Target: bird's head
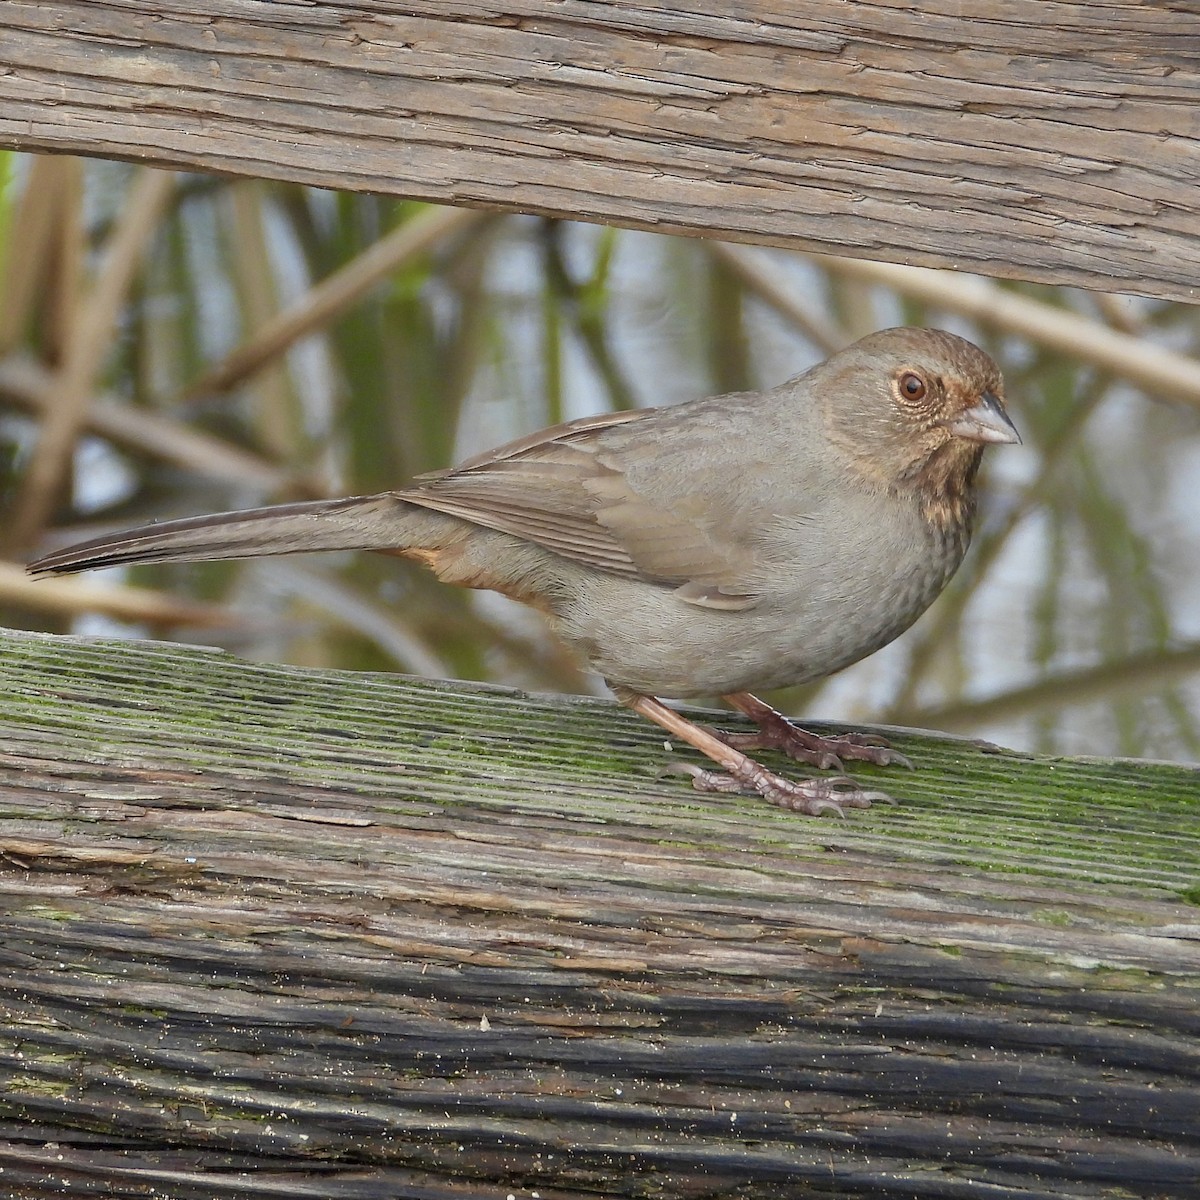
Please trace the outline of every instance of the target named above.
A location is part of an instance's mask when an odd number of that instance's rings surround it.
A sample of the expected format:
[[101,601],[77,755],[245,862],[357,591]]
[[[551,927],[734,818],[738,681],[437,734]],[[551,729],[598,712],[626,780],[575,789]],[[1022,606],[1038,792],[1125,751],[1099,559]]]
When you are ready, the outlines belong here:
[[873,333],[832,357],[819,369],[825,377],[818,392],[827,397],[825,417],[831,440],[844,450],[866,479],[893,492],[914,494],[930,521],[942,523],[969,521],[973,507],[973,483],[985,446],[994,443],[1019,443],[1021,439],[1005,410],[1001,373],[989,355],[961,337],[936,329],[901,327]]

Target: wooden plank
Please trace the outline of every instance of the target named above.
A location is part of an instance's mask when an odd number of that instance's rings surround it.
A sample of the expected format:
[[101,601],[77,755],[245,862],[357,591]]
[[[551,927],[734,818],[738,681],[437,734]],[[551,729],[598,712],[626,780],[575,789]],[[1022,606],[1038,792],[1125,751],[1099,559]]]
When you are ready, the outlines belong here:
[[0,634],[0,1180],[19,1194],[202,1197],[571,1197],[886,1196],[983,1198],[1184,1195],[1200,1175],[1195,1099],[1200,1069],[1200,771],[1170,764],[1033,758],[974,743],[914,733],[898,738],[919,769],[884,773],[902,802],[840,821],[798,818],[744,797],[701,797],[670,774],[660,733],[614,705],[399,678],[266,666],[187,647]]
[[7,0],[0,8],[0,146],[88,154],[483,206],[1193,300],[1200,269],[1200,23],[1190,4],[1131,4],[1110,0],[936,0],[916,6],[887,0],[711,1],[691,5],[631,0],[512,0],[500,6],[471,0],[272,2],[261,0],[166,0],[151,7],[129,0]]

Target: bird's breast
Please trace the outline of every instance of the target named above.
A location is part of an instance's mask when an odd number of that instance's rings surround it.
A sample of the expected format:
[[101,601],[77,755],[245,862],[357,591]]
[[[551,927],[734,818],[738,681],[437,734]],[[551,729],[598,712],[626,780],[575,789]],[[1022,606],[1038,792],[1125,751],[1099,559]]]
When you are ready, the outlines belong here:
[[592,583],[564,615],[563,632],[583,649],[604,677],[635,690],[675,697],[701,696],[793,685],[829,675],[881,648],[909,627],[941,592],[964,554],[969,533],[933,527],[916,512],[857,511],[849,504],[849,519],[832,522],[790,520],[765,523],[756,537],[754,574],[747,580],[747,590],[761,598],[755,606],[739,611],[720,611],[689,604],[669,589],[640,581],[592,578]]

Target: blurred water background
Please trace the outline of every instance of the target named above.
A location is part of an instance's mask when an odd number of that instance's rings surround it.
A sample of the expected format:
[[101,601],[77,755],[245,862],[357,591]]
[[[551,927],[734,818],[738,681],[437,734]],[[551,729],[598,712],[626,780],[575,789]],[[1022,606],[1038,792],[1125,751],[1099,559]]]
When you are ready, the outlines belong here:
[[121,164],[0,154],[0,554],[0,623],[13,627],[215,643],[255,659],[490,680],[536,690],[602,691],[546,633],[539,616],[497,596],[442,587],[416,567],[381,555],[327,555],[116,570],[78,580],[26,581],[19,564],[54,545],[146,520],[310,497],[379,491],[543,425],[612,408],[669,404],[720,391],[771,386],[870,330],[901,323],[939,325],[973,339],[999,360],[1025,446],[991,453],[985,468],[982,523],[971,556],[945,596],[900,641],[831,680],[773,697],[791,715],[938,727],[1035,750],[1200,760],[1200,312],[1192,306],[515,216],[456,210],[273,183],[169,174]]

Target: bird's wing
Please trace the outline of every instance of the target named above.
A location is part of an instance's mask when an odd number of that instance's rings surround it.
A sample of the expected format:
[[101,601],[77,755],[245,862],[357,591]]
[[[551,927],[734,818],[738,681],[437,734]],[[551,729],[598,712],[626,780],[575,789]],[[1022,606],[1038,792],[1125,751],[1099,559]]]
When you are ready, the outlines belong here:
[[638,492],[625,470],[632,457],[644,464],[657,451],[656,409],[609,414],[557,426],[485,453],[452,470],[419,477],[412,486],[397,493],[404,500],[531,541],[563,557],[598,570],[678,587],[683,600],[718,608],[747,608],[757,600],[744,586],[750,560],[747,549],[715,535],[704,519],[699,497],[684,495],[667,504]]

